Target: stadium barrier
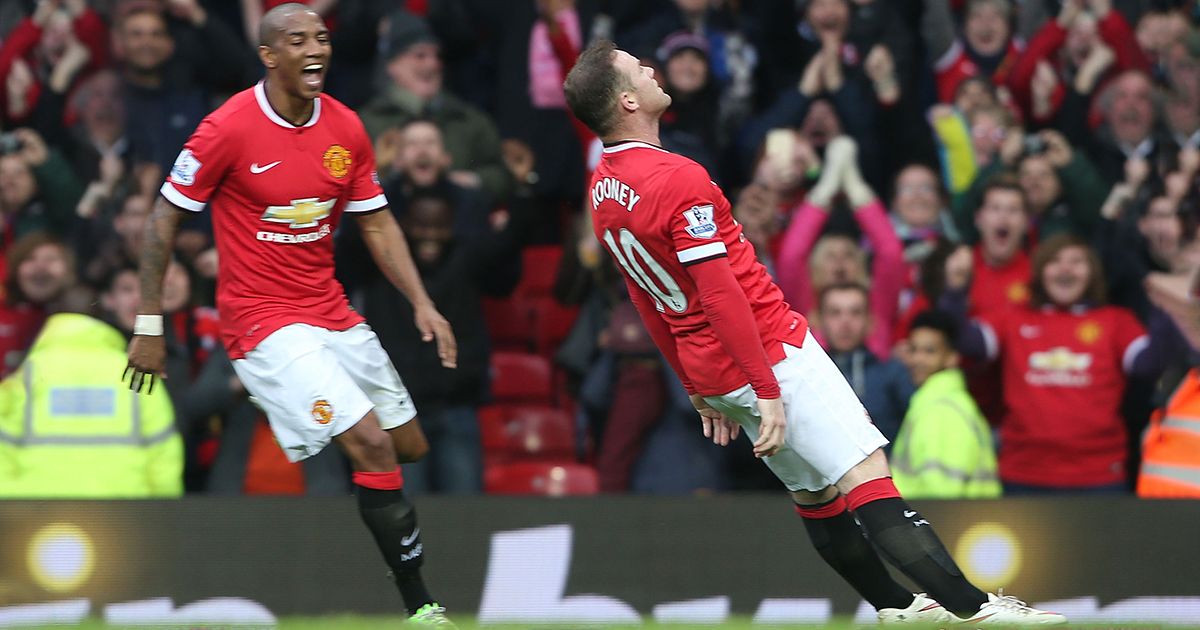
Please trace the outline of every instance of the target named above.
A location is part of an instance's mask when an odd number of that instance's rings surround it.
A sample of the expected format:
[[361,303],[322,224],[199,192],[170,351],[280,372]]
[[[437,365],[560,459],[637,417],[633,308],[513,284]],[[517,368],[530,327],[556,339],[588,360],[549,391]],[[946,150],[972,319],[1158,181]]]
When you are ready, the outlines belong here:
[[[443,604],[486,622],[577,622],[657,620],[701,624],[740,614],[769,623],[818,623],[838,614],[869,618],[871,610],[827,568],[811,548],[783,493],[779,495],[554,499],[486,497],[466,499],[424,498],[419,501],[427,580]],[[90,615],[116,623],[269,623],[281,615],[397,614],[398,600],[351,498],[190,498],[175,502],[0,502],[0,626],[74,621]],[[987,589],[1001,588],[1070,615],[1075,622],[1200,622],[1200,502],[1097,498],[1057,498],[964,502],[915,502],[925,517],[934,523],[966,573]]]

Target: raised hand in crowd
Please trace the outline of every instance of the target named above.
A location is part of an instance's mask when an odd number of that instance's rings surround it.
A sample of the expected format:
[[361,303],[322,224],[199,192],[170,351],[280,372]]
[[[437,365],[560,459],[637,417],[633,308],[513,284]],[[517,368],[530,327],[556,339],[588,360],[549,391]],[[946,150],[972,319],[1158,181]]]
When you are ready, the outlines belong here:
[[7,113],[9,117],[16,119],[24,118],[29,112],[28,94],[35,82],[34,74],[28,64],[22,59],[16,59],[12,64],[6,80],[7,106]]
[[1135,156],[1126,160],[1124,164],[1124,179],[1113,186],[1108,197],[1101,209],[1101,216],[1106,219],[1114,221],[1121,217],[1127,205],[1135,199],[1139,190],[1150,174],[1150,164],[1144,157]]
[[61,0],[40,0],[35,5],[34,13],[29,17],[33,23],[39,27],[43,27],[47,25],[50,19],[59,8],[61,4]]
[[893,104],[901,98],[901,90],[894,60],[890,52],[886,46],[880,44],[873,47],[864,61],[864,68],[873,85],[878,99],[882,104],[889,105]]
[[31,168],[40,166],[46,162],[49,157],[49,150],[41,135],[29,128],[20,128],[12,131],[20,142],[20,148],[18,154]]
[[1074,155],[1072,147],[1064,135],[1057,131],[1053,130],[1044,130],[1038,134],[1045,145],[1045,155],[1047,159],[1055,168],[1060,169],[1066,167],[1071,161]]
[[836,92],[841,89],[844,82],[844,77],[841,59],[841,54],[843,42],[843,35],[839,30],[828,29],[818,31],[822,46],[819,54],[824,57],[824,63],[822,67],[822,80],[825,90],[829,92]]
[[948,290],[957,291],[964,291],[969,286],[972,275],[974,258],[971,248],[965,245],[960,245],[945,261],[945,285]]
[[1015,168],[1025,151],[1025,146],[1024,142],[1025,136],[1023,128],[1017,125],[1013,125],[1005,129],[1003,138],[1000,145],[999,152],[999,156],[1002,162],[1006,167]]
[[806,96],[811,98],[817,96],[822,90],[824,86],[823,79],[823,70],[825,62],[825,57],[823,49],[811,58],[803,73],[798,88],[801,93]]
[[1079,94],[1091,94],[1103,75],[1116,61],[1116,55],[1112,48],[1100,41],[1093,44],[1089,53],[1082,64],[1078,69],[1075,77],[1074,88]]
[[119,155],[110,152],[104,154],[100,159],[99,179],[90,183],[76,208],[76,213],[82,218],[88,219],[97,215],[102,204],[112,198],[116,185],[125,175],[125,162]]
[[52,91],[61,94],[67,92],[78,73],[86,67],[91,58],[91,51],[72,33],[68,33],[65,47],[62,55],[54,66],[49,77],[48,86]]
[[1075,19],[1083,12],[1084,8],[1085,0],[1064,0],[1056,19],[1060,27],[1065,30],[1069,30],[1074,23]]
[[1098,20],[1102,20],[1112,9],[1112,0],[1085,0],[1088,8],[1094,17]]
[[509,138],[501,141],[501,157],[506,167],[518,185],[530,185],[536,183],[538,176],[534,170],[535,164],[535,156],[528,144],[518,139]]
[[87,9],[87,0],[62,0],[61,6],[70,14],[73,19],[81,16]]
[[1038,62],[1031,82],[1032,112],[1035,119],[1040,120],[1046,120],[1054,114],[1054,108],[1053,95],[1059,84],[1057,73],[1049,63],[1043,60]]
[[188,22],[198,28],[203,27],[207,20],[207,13],[198,0],[165,0],[165,7],[169,13],[175,17]]
[[401,147],[403,143],[403,131],[398,128],[389,128],[376,139],[374,148],[376,160],[376,169],[382,179],[386,179],[401,172],[402,166],[399,159]]

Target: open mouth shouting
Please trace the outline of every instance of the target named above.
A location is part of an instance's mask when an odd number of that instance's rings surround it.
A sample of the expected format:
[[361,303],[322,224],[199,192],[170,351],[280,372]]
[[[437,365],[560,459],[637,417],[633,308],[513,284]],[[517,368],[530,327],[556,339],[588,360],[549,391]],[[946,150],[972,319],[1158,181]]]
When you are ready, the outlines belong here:
[[313,92],[320,92],[323,88],[324,77],[327,67],[326,63],[311,63],[302,67],[301,74],[302,84],[309,90]]

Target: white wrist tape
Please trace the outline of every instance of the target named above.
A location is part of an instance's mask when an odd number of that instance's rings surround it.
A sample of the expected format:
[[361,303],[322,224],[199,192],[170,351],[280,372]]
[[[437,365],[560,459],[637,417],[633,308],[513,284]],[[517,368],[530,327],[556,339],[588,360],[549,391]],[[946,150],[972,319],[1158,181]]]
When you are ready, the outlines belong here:
[[163,315],[148,315],[138,314],[135,319],[133,332],[135,335],[150,336],[161,336],[164,334]]

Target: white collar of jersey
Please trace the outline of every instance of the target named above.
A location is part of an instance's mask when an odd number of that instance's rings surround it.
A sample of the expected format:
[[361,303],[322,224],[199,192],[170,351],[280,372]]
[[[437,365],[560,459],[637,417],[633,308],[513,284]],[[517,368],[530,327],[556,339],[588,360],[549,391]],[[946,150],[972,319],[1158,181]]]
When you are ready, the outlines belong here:
[[[298,127],[285,120],[276,113],[268,100],[265,92],[264,81],[259,81],[254,88],[255,97],[263,113],[273,122],[282,127],[290,129],[294,129]],[[321,111],[321,101],[319,97],[314,99],[314,108],[310,119],[301,127],[312,127],[318,121]]]
[[634,148],[648,148],[666,152],[662,148],[649,143],[638,141],[627,141],[611,146],[607,146],[603,148],[603,153],[608,154],[619,152]]

